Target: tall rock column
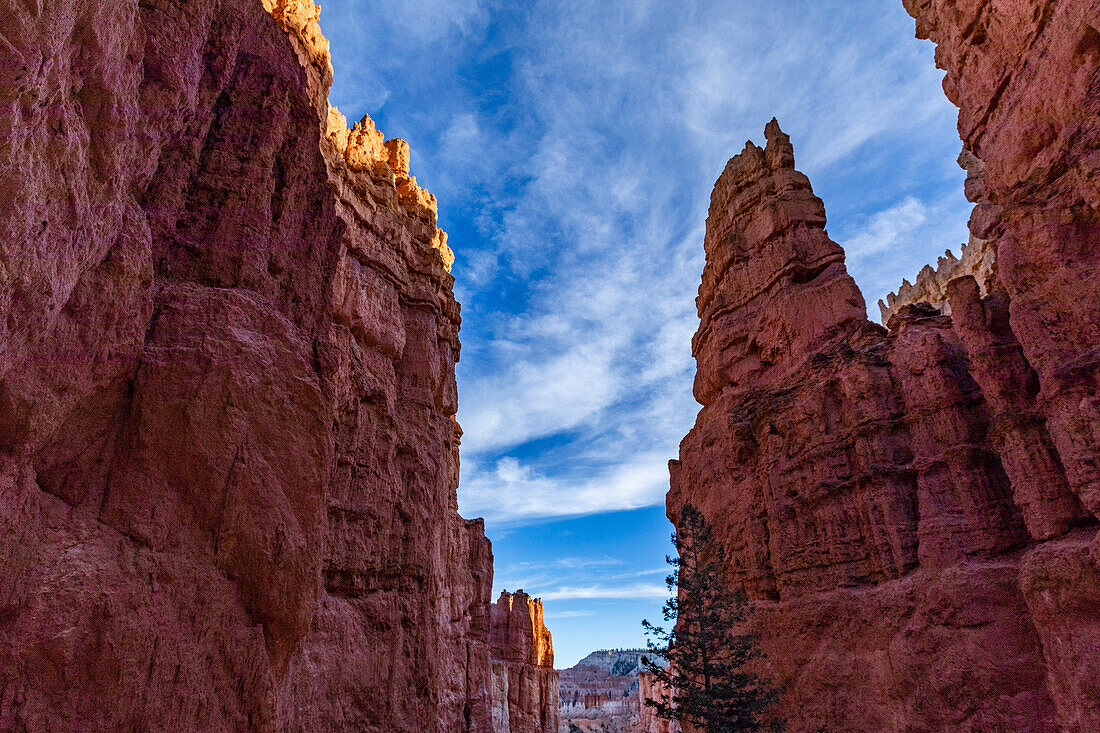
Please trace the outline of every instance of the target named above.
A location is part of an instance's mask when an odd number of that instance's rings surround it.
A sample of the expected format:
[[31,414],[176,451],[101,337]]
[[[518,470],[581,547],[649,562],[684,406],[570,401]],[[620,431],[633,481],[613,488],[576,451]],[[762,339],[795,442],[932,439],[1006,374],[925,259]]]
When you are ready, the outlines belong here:
[[646,701],[665,701],[671,698],[669,687],[658,681],[654,673],[647,671],[641,671],[638,675],[637,704],[638,708],[638,718],[630,733],[681,733],[681,728],[678,722],[674,720],[670,721],[657,716],[655,708],[648,705]]
[[1011,481],[1015,503],[1019,506],[1030,534],[1037,539],[1058,537],[1090,516],[1070,489],[1059,457],[1035,402],[1038,390],[1037,377],[1009,324],[1008,297],[1003,288],[997,287],[983,300],[974,277],[964,276],[951,281],[947,287],[954,327],[969,355],[971,371],[988,399],[992,411],[991,440]]
[[[844,266],[842,250],[825,234],[825,211],[804,175],[795,170],[791,144],[774,120],[768,127],[768,146],[764,151],[751,143],[728,163],[713,192],[706,237],[707,262],[697,300],[701,323],[692,345],[698,364],[694,394],[703,406],[695,428],[681,446],[682,463],[673,463],[669,510],[674,522],[683,501],[691,501],[712,521],[727,546],[734,574],[753,598],[777,600],[786,595],[899,577],[917,564],[915,483],[903,398],[896,388],[883,341],[883,331],[866,321],[864,301]],[[828,490],[814,488],[827,481]]]
[[895,302],[887,329],[866,320],[862,298],[844,268],[842,251],[826,235],[824,210],[804,176],[794,170],[790,142],[773,120],[763,150],[750,143],[728,163],[713,192],[705,243],[707,261],[697,301],[701,323],[692,345],[698,365],[695,393],[703,408],[671,467],[668,513],[674,522],[686,502],[701,509],[727,550],[727,579],[745,591],[752,607],[745,625],[759,633],[767,655],[759,670],[785,687],[780,711],[792,730],[1049,730],[1093,727],[1097,712],[1088,693],[1095,679],[1096,613],[1100,595],[1094,558],[1095,524],[1072,494],[1040,417],[1027,410],[1032,371],[1003,319],[998,286],[985,297],[965,280],[942,284],[958,323],[930,304]]
[[514,593],[503,592],[491,608],[492,703],[492,733],[558,733],[559,674],[553,667],[553,652],[551,636],[544,623],[541,599],[533,599],[521,590]]
[[459,307],[452,294],[451,252],[437,223],[436,201],[409,172],[409,146],[401,139],[386,140],[367,115],[349,128],[346,118],[326,101],[331,72],[327,42],[320,33],[312,0],[269,1],[271,13],[290,39],[318,109],[320,142],[338,215],[345,226],[332,291],[333,324],[317,354],[329,373],[334,412],[335,457],[329,493],[320,600],[309,631],[292,662],[281,708],[287,729],[481,731],[489,728],[489,614],[493,555],[480,520],[466,521],[457,514],[458,446],[456,363],[459,356]]

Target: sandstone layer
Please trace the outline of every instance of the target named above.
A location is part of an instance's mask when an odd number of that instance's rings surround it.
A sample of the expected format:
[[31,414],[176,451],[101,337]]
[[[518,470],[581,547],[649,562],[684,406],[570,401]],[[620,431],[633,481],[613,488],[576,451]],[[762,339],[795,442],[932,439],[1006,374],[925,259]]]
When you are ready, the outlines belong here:
[[553,652],[551,636],[544,623],[542,601],[519,590],[515,593],[503,592],[490,609],[490,631],[492,674],[491,713],[493,733],[558,733],[558,673],[553,667]]
[[350,130],[326,101],[332,65],[310,0],[61,0],[9,5],[0,15],[1,178],[0,319],[0,730],[249,730],[488,731],[490,551],[479,522],[466,522],[456,512],[458,429],[454,375],[459,321],[444,235],[436,227],[434,200],[409,176],[407,146],[383,139],[367,118]]
[[671,468],[669,515],[674,522],[686,501],[701,508],[727,549],[727,575],[752,601],[751,621],[768,655],[760,670],[785,686],[781,709],[790,730],[942,730],[1083,731],[1100,729],[1100,546],[1096,534],[1100,472],[1100,156],[1100,2],[1086,1],[1004,2],[929,0],[907,3],[920,35],[935,41],[948,95],[960,108],[959,127],[965,151],[983,163],[980,178],[967,186],[976,205],[970,232],[995,250],[987,283],[966,274],[939,284],[944,303],[898,304],[885,329],[866,320],[864,300],[845,268],[843,251],[825,234],[825,208],[794,164],[793,148],[774,120],[766,129],[766,149],[750,144],[727,165],[713,192],[705,242],[707,261],[697,302],[701,323],[692,345],[698,365],[694,394],[703,407]]

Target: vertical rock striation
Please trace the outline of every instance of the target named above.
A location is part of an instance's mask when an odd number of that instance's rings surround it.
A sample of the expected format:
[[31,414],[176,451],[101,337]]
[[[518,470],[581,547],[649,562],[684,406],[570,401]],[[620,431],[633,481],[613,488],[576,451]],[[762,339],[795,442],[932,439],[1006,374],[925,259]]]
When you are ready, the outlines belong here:
[[351,129],[326,101],[332,70],[309,0],[61,1],[15,7],[3,14],[0,99],[3,181],[0,202],[5,241],[0,257],[0,727],[6,730],[276,730],[457,731],[489,729],[489,599],[492,554],[479,522],[466,522],[456,512],[458,429],[454,378],[459,320],[444,234],[435,227],[435,202],[409,175],[407,146],[382,139],[367,118]]
[[980,201],[970,222],[972,235],[996,241],[999,283],[1008,294],[1011,327],[1038,379],[1037,408],[1046,419],[1072,489],[1091,513],[1100,510],[1100,399],[1097,395],[1100,358],[1100,256],[1095,245],[1100,234],[1100,159],[1095,155],[1100,143],[1100,9],[1094,0],[1053,0],[1001,3],[906,0],[906,7],[916,19],[918,36],[936,42],[936,64],[945,70],[944,92],[960,108],[959,129],[965,149],[983,162]]
[[680,733],[681,729],[678,722],[666,720],[658,717],[654,708],[646,704],[646,701],[664,701],[671,698],[670,691],[667,686],[660,682],[652,672],[642,671],[638,675],[637,703],[639,712],[637,721],[631,733]]
[[1096,537],[1100,359],[1100,177],[1095,152],[1100,132],[1100,6],[1095,2],[912,1],[905,3],[917,19],[918,35],[934,39],[947,93],[959,106],[970,199],[977,204],[969,225],[983,252],[979,266],[923,278],[932,303],[892,301],[887,330],[867,321],[862,298],[843,265],[843,252],[826,235],[824,208],[794,164],[792,147],[773,120],[765,150],[750,144],[728,163],[713,192],[705,243],[707,261],[697,301],[701,324],[692,346],[699,366],[694,391],[703,408],[670,468],[669,516],[674,520],[687,501],[701,508],[727,549],[727,575],[753,600],[749,624],[760,632],[767,655],[764,671],[786,686],[782,709],[791,730],[1090,730],[1100,727],[1097,654],[1100,649],[1100,545]]
[[492,676],[491,711],[493,733],[558,733],[558,673],[553,667],[553,650],[551,636],[544,624],[542,602],[519,590],[515,593],[502,592],[490,610],[490,629]]

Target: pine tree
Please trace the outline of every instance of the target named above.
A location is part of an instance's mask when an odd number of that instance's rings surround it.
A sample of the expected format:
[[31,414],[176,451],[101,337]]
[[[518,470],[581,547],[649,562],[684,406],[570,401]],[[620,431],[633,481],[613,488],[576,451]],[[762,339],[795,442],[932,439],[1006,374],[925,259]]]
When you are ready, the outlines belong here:
[[710,733],[734,733],[763,730],[783,730],[782,720],[765,718],[766,712],[778,699],[778,690],[745,667],[748,663],[763,656],[755,636],[738,631],[747,611],[744,593],[731,591],[721,574],[725,553],[701,513],[691,504],[683,506],[678,527],[671,537],[678,556],[665,558],[673,569],[666,582],[672,595],[662,610],[665,621],[674,623],[668,629],[643,621],[644,630],[653,638],[647,639],[648,651],[670,663],[666,668],[646,656],[642,663],[670,693],[661,700],[646,700],[660,718],[692,724]]

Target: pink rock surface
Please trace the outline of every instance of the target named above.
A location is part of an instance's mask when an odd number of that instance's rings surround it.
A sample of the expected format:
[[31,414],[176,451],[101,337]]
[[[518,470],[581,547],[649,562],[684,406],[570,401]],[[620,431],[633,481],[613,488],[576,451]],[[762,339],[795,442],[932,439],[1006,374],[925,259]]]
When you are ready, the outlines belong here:
[[503,592],[490,609],[490,632],[492,671],[492,733],[558,733],[558,673],[553,666],[553,650],[551,636],[544,623],[542,601],[521,591],[513,593]]
[[489,725],[489,596],[492,556],[480,525],[456,514],[458,429],[454,377],[459,322],[444,234],[435,227],[434,199],[415,185],[401,141],[356,142],[326,100],[332,71],[313,2],[231,0],[60,2],[9,8],[0,24],[5,44],[0,84],[3,249],[0,253],[0,619],[0,730],[487,730]]
[[995,242],[996,258],[983,260],[984,289],[969,275],[931,288],[948,306],[898,303],[886,330],[866,321],[862,297],[844,268],[842,251],[826,236],[824,208],[794,165],[789,140],[772,121],[765,150],[750,144],[728,163],[713,192],[705,244],[707,261],[697,301],[701,323],[693,344],[698,366],[695,393],[703,408],[670,468],[669,517],[675,520],[686,501],[702,509],[727,549],[727,574],[753,601],[748,624],[759,632],[768,657],[760,669],[785,686],[781,707],[791,730],[1091,730],[1100,728],[1096,705],[1098,576],[1097,505],[1100,293],[1100,183],[1095,152],[1100,128],[1100,40],[1097,2],[907,1],[920,35],[935,40],[948,96],[960,106],[960,133],[981,174],[967,184],[976,203],[973,236]]
[[637,692],[638,718],[632,733],[680,733],[680,727],[678,722],[659,718],[653,708],[646,704],[646,700],[661,701],[670,699],[670,692],[667,686],[659,682],[653,672],[643,671],[638,674],[638,688]]
[[1097,395],[1100,358],[1100,253],[1095,245],[1100,232],[1100,78],[1100,4],[1092,0],[1009,1],[994,4],[979,1],[907,0],[906,7],[917,20],[917,34],[936,43],[936,64],[945,70],[944,92],[960,108],[959,130],[965,147],[985,162],[984,195],[998,214],[992,229],[997,242],[998,275],[1010,298],[1010,325],[1038,379],[1037,403],[1064,464],[1069,485],[1092,513],[1100,508],[1100,399]]

